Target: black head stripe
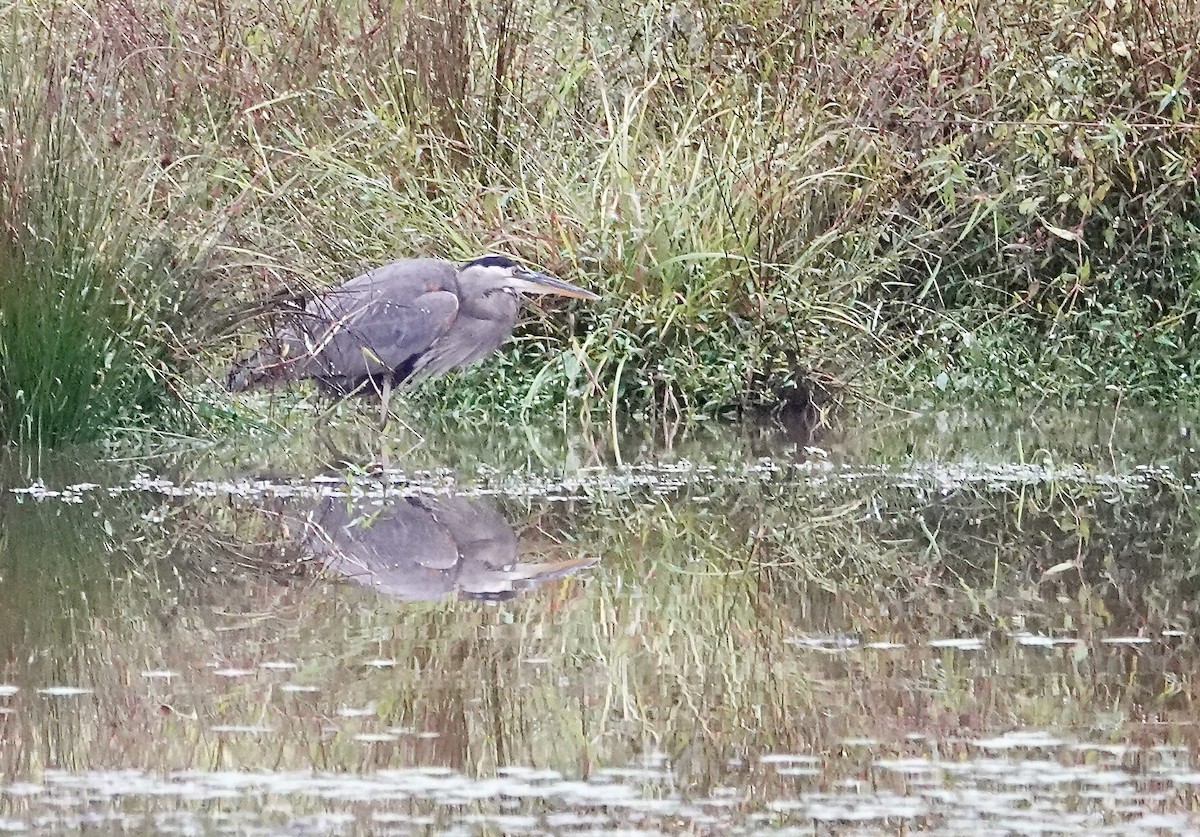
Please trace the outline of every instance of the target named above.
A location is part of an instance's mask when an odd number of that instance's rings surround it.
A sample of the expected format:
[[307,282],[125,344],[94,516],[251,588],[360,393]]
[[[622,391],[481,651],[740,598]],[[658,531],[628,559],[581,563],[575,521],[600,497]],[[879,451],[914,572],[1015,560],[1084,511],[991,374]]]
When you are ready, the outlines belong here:
[[474,266],[481,267],[512,268],[520,266],[518,262],[509,257],[501,255],[488,255],[470,261],[466,263],[466,267]]

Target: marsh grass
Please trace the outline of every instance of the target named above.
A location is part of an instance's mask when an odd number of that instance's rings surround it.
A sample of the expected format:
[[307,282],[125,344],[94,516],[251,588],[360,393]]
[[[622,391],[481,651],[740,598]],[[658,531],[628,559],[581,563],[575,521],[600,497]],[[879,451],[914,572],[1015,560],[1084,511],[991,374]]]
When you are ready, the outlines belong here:
[[[619,413],[673,421],[786,400],[795,392],[1042,394],[1049,398],[1103,397],[1105,384],[1142,399],[1189,392],[1195,380],[1197,140],[1197,1],[1127,0],[1088,10],[1016,0],[995,4],[905,2],[885,14],[852,2],[767,4],[699,2],[666,6],[432,0],[400,5],[307,1],[270,9],[244,3],[47,4],[51,51],[83,69],[65,90],[96,154],[157,162],[161,175],[147,204],[159,219],[190,195],[210,214],[236,203],[211,286],[244,337],[190,322],[186,354],[212,370],[266,327],[254,319],[278,292],[308,293],[392,257],[434,254],[457,259],[501,249],[602,292],[604,301],[528,317],[511,346],[480,369],[423,388],[414,399],[418,411],[519,417],[569,407],[593,420]],[[40,28],[39,18],[12,12],[4,21],[19,38]],[[17,78],[38,79],[46,69],[33,60],[15,66]]]
[[160,417],[171,401],[172,373],[161,317],[177,289],[170,254],[160,245],[131,239],[141,230],[130,229],[104,196],[112,183],[51,162],[30,187],[38,194],[23,196],[21,209],[0,208],[10,218],[19,218],[20,231],[0,244],[0,433],[6,440],[50,446],[66,442],[95,440],[114,426]]
[[[507,413],[568,400],[593,417],[620,410],[659,418],[704,416],[732,407],[775,401],[814,383],[837,390],[853,380],[872,390],[1095,397],[1095,379],[1150,397],[1168,396],[1191,380],[1195,226],[1186,209],[1196,196],[1194,15],[1155,3],[1116,4],[1086,15],[1013,1],[986,15],[965,3],[871,19],[844,5],[643,7],[632,17],[609,5],[548,11],[535,3],[508,6],[501,17],[467,5],[474,27],[439,31],[455,48],[391,54],[383,72],[345,76],[352,109],[334,134],[292,109],[286,117],[311,126],[301,146],[290,138],[255,155],[273,168],[270,182],[315,184],[286,198],[263,186],[263,229],[286,225],[306,240],[305,251],[333,253],[331,232],[363,263],[411,252],[469,253],[505,248],[604,291],[607,303],[573,308],[574,317],[535,319],[522,332],[533,338],[476,371],[418,394],[418,403],[440,411]],[[453,10],[430,4],[437,13],[387,24],[422,27],[421,44]],[[452,90],[436,82],[449,76],[469,82]]]
[[[47,447],[98,440],[117,427],[170,422],[183,403],[177,362],[183,331],[196,327],[196,266],[177,247],[164,219],[146,211],[147,204],[164,184],[154,165],[139,151],[112,154],[92,133],[94,126],[69,78],[69,67],[51,57],[49,43],[21,44],[10,42],[0,47],[1,88],[9,104],[0,118],[5,140],[0,146],[0,441]],[[35,79],[19,74],[31,51],[45,74]]]

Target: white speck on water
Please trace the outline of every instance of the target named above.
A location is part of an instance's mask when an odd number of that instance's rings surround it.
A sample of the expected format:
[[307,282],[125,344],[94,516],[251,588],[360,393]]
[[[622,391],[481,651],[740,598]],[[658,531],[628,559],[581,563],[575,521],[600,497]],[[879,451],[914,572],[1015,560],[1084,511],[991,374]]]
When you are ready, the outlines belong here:
[[1030,647],[1054,647],[1059,645],[1074,644],[1078,644],[1082,641],[1077,637],[1055,637],[1037,634],[1021,633],[1012,636],[1019,645]]
[[968,651],[979,650],[984,647],[983,639],[971,637],[964,637],[962,638],[952,638],[932,640],[928,641],[929,646],[935,648],[952,648],[957,650]]
[[89,688],[69,686],[57,686],[38,689],[38,693],[50,697],[70,697],[93,694],[94,690]]
[[1044,731],[1013,731],[994,738],[973,741],[974,746],[984,749],[996,750],[1018,748],[1055,748],[1069,743]]
[[556,770],[516,765],[497,768],[496,772],[498,776],[520,780],[528,783],[560,781],[564,775]]
[[354,736],[354,740],[364,743],[392,743],[398,741],[398,736],[386,733],[359,733]]
[[338,716],[350,718],[374,716],[377,712],[377,704],[373,701],[362,708],[342,706],[337,711]]
[[3,786],[3,792],[8,795],[25,797],[34,796],[44,793],[46,789],[43,785],[27,782],[14,782],[14,783]]
[[761,756],[759,760],[761,764],[784,765],[815,765],[820,763],[820,758],[812,755],[791,754],[785,753],[771,753]]
[[923,758],[905,758],[901,759],[882,759],[873,763],[879,768],[893,772],[914,775],[939,772],[943,769],[939,764]]

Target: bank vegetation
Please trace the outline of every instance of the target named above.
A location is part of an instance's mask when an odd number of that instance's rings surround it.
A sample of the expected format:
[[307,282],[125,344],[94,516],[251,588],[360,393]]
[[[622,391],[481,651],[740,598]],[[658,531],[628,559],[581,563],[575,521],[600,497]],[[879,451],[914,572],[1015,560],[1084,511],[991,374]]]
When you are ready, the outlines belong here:
[[41,0],[0,9],[0,241],[0,434],[48,443],[90,438],[127,423],[209,418],[222,409],[219,367],[252,338],[273,299],[344,279],[361,268],[398,256],[506,251],[603,293],[604,302],[526,319],[514,342],[483,366],[419,390],[412,406],[458,417],[558,411],[686,419],[789,401],[805,404],[835,395],[892,400],[941,397],[1168,400],[1196,394],[1200,297],[1200,216],[1197,209],[1200,4],[1197,0],[796,2],[550,3],[544,0],[285,3]]

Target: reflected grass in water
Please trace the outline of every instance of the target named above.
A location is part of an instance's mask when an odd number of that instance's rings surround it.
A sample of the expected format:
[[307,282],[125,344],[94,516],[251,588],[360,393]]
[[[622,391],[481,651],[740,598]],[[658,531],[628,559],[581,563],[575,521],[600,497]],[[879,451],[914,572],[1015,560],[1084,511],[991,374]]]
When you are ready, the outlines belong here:
[[[715,450],[707,459],[627,462],[626,467],[440,475],[436,484],[294,478],[290,492],[228,492],[220,484],[139,481],[137,490],[85,490],[70,499],[6,493],[0,512],[10,522],[1,561],[33,576],[21,589],[0,585],[0,612],[35,605],[49,616],[5,624],[0,681],[21,690],[0,698],[4,775],[30,781],[51,799],[112,770],[133,769],[129,782],[236,784],[234,809],[277,772],[289,827],[308,817],[349,817],[363,829],[404,811],[446,829],[469,822],[499,830],[546,829],[551,817],[592,816],[598,830],[643,822],[650,830],[798,828],[817,823],[860,822],[866,830],[953,829],[981,816],[994,825],[1043,821],[1137,830],[1145,815],[1183,823],[1194,804],[1194,569],[1195,506],[1189,478],[1155,471],[907,463],[904,469],[847,462],[745,461]],[[312,572],[295,519],[320,502],[318,488],[394,504],[415,491],[490,495],[517,535],[521,561],[598,558],[598,566],[498,605],[455,601],[402,603]],[[60,515],[79,542],[70,559],[78,578],[26,563]],[[385,796],[408,772],[471,797],[410,792],[403,803]],[[546,771],[545,788],[525,795],[506,769]],[[88,594],[89,607],[61,621],[60,588]],[[160,814],[197,815],[164,785]],[[53,697],[36,690],[56,686],[89,687],[93,694]],[[24,816],[13,794],[4,795],[0,816]],[[1187,456],[1159,446],[1173,467]],[[105,518],[119,535],[99,538]],[[159,793],[132,790],[131,804]]]

